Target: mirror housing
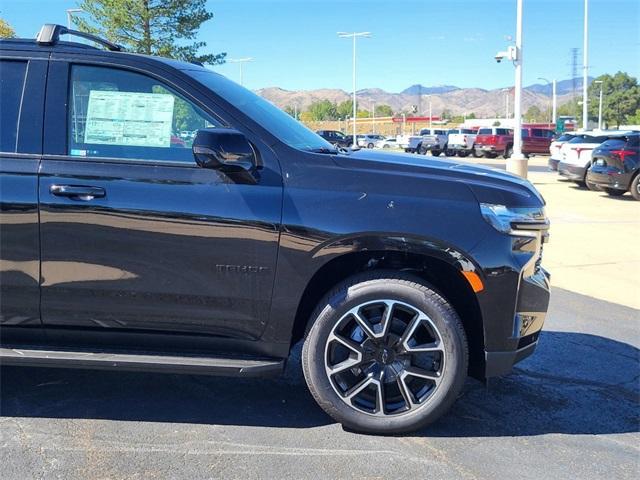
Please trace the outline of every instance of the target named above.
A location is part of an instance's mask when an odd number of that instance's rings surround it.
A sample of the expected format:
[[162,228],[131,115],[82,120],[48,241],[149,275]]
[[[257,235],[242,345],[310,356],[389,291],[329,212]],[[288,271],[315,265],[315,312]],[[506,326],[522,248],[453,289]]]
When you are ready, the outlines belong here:
[[192,147],[193,154],[196,162],[200,167],[206,168],[223,170],[228,172],[241,171],[250,171],[256,166],[256,156],[254,148],[245,136],[240,132],[234,129],[226,128],[206,128],[198,130],[193,142]]

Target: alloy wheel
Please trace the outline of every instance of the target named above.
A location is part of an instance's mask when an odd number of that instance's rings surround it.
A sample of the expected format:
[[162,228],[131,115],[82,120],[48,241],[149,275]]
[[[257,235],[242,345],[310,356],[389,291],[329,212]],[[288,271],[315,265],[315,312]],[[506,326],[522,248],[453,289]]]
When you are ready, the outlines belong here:
[[429,316],[417,308],[406,303],[392,300],[378,300],[358,305],[343,315],[333,328],[326,342],[325,351],[325,371],[335,392],[349,406],[364,413],[377,416],[399,415],[425,406],[438,388],[444,371],[446,356],[441,334]]

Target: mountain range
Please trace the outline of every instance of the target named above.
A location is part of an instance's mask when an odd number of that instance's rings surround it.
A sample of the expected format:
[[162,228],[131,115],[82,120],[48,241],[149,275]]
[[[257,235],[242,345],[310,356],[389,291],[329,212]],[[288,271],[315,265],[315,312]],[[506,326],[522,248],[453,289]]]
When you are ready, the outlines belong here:
[[[432,115],[440,115],[445,108],[454,115],[460,115],[473,113],[478,117],[504,116],[507,101],[505,97],[509,92],[509,112],[513,113],[513,88],[488,90],[479,88],[460,88],[452,85],[426,86],[415,84],[398,93],[393,93],[377,88],[362,89],[357,92],[359,108],[369,110],[375,105],[387,104],[396,112],[410,112],[415,105],[418,109],[418,114],[425,115],[429,114],[429,98],[431,102]],[[352,98],[350,93],[340,89],[323,89],[300,91],[287,90],[276,87],[259,89],[257,93],[281,108],[297,106],[300,112],[314,102],[324,100],[339,103]],[[551,100],[551,84],[533,84],[523,89],[523,114],[531,106],[536,105],[542,110],[550,108]],[[576,95],[581,95],[582,78],[573,80],[569,79],[557,82],[557,104],[561,105],[572,99],[574,84]]]

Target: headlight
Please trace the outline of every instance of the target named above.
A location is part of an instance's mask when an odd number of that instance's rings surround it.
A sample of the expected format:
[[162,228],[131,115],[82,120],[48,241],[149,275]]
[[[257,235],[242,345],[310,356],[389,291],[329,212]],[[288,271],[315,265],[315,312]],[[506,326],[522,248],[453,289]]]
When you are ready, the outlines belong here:
[[520,236],[536,236],[538,231],[546,231],[549,227],[549,223],[546,217],[543,207],[508,207],[504,205],[496,204],[481,203],[480,207],[483,218],[497,230],[503,233]]

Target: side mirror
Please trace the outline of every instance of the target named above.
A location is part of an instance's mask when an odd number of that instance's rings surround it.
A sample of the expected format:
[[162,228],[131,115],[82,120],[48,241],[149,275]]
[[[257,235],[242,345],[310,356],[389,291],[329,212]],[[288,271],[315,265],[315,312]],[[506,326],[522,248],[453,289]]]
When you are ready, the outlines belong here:
[[192,150],[196,163],[203,168],[218,169],[229,172],[248,171],[253,169],[256,164],[256,155],[253,147],[244,135],[237,130],[225,128],[207,128],[198,130],[192,145]]

